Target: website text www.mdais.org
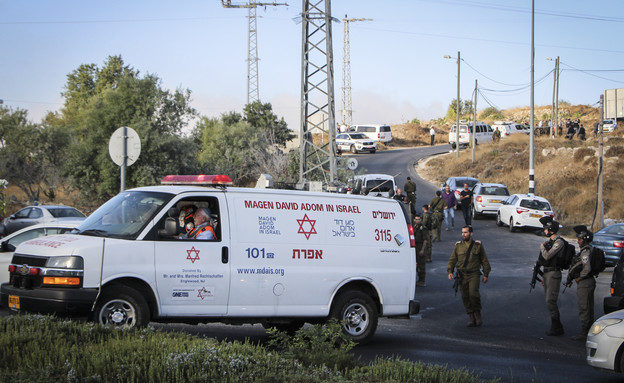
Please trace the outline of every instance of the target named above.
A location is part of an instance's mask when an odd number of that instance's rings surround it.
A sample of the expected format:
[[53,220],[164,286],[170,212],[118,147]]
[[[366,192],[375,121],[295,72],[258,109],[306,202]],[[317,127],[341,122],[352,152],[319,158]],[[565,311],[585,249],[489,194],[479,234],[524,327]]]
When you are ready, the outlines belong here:
[[285,270],[280,268],[262,267],[263,268],[238,268],[237,270],[238,274],[247,274],[268,275],[277,275],[284,276],[285,272]]

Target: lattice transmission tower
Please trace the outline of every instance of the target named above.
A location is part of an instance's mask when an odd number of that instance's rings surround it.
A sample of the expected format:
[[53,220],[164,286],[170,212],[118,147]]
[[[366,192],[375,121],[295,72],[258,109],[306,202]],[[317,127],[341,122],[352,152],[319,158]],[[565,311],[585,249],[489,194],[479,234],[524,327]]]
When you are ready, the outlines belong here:
[[278,6],[283,5],[288,6],[288,3],[267,3],[248,1],[250,2],[239,4],[232,4],[231,0],[221,0],[223,8],[248,8],[248,48],[247,95],[247,104],[249,104],[260,100],[259,93],[258,57],[257,40],[257,23],[256,10],[258,6]]
[[346,14],[342,20],[343,22],[343,76],[342,99],[342,103],[343,107],[341,115],[342,115],[342,123],[349,127],[352,125],[352,108],[351,85],[350,47],[349,23],[361,21],[372,21],[372,19],[362,18],[353,18],[349,19]]
[[300,151],[300,185],[312,181],[322,181],[333,184],[336,174],[335,145],[334,137],[336,129],[335,118],[333,62],[331,0],[302,0],[302,63]]

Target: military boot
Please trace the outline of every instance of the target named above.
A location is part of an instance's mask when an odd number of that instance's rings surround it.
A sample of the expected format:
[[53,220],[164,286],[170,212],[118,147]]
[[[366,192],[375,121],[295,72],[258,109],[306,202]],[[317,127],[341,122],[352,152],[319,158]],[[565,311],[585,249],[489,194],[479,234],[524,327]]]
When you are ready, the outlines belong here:
[[480,311],[477,311],[474,313],[475,317],[475,326],[478,327],[482,325],[482,317]]
[[564,330],[562,325],[559,319],[557,318],[551,318],[551,327],[546,333],[547,336],[557,336],[562,335],[564,334]]
[[583,327],[580,333],[577,335],[571,337],[571,340],[580,341],[584,341],[587,339],[587,335],[589,331],[589,328]]
[[468,322],[467,327],[476,327],[476,322],[475,313],[469,313],[468,315],[470,319],[469,324]]

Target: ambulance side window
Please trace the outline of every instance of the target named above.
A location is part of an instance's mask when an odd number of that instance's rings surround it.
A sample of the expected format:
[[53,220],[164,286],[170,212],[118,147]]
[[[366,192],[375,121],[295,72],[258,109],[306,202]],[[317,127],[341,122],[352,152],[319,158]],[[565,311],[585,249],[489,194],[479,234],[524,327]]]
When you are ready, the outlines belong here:
[[[218,199],[214,197],[189,197],[178,201],[174,206],[181,212],[176,219],[177,223],[177,235],[173,238],[167,238],[163,240],[175,240],[192,241],[203,240],[217,242],[221,241],[221,217]],[[196,230],[195,225],[195,213],[200,209],[204,209],[208,212],[210,217],[207,223],[201,225],[200,230]],[[164,227],[164,222],[167,217],[163,217],[160,227]],[[209,233],[200,234],[198,232],[204,232],[208,231]],[[213,238],[208,240],[206,237]]]

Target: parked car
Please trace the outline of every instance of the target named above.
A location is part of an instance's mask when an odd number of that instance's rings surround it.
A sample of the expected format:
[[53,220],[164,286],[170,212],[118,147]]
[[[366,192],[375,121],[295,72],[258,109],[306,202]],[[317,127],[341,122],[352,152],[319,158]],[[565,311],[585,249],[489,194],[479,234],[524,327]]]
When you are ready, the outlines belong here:
[[473,177],[449,177],[442,185],[440,191],[444,191],[446,185],[450,186],[450,190],[454,191],[457,201],[460,201],[460,192],[464,189],[464,185],[466,182],[471,190],[479,181],[479,180]]
[[5,236],[24,228],[35,224],[65,220],[83,220],[87,217],[83,213],[73,207],[57,205],[38,205],[36,206],[29,206],[24,208],[4,219],[0,228],[0,234]]
[[392,141],[392,136],[391,127],[388,125],[382,125],[369,124],[365,125],[353,125],[350,127],[350,131],[364,134],[370,139],[386,143]]
[[554,212],[548,200],[542,197],[525,194],[513,194],[504,202],[500,206],[497,212],[496,218],[496,222],[498,226],[508,225],[511,233],[522,227],[541,228],[544,226],[538,220],[545,216],[550,216],[554,218]]
[[501,138],[507,137],[513,134],[521,133],[528,134],[530,133],[530,130],[525,129],[524,125],[517,123],[511,122],[495,121],[491,128],[494,130],[499,130]]
[[592,245],[601,249],[605,252],[605,262],[607,266],[615,266],[622,258],[624,250],[624,224],[620,223],[621,224],[615,224],[605,227],[594,234]]
[[610,296],[604,297],[603,302],[603,308],[605,313],[609,313],[618,310],[624,309],[624,262],[618,262],[614,268],[612,273],[612,277],[610,285]]
[[376,141],[369,138],[365,135],[361,133],[341,133],[336,136],[336,145],[338,149],[343,150],[347,150],[354,154],[363,151],[368,151],[375,154],[377,147]]
[[624,373],[624,310],[619,310],[603,316],[594,322],[588,333],[586,344],[586,358],[589,365],[596,369],[609,371],[619,373]]
[[[475,141],[477,145],[481,143],[493,141],[493,130],[491,126],[482,122],[476,122]],[[465,147],[469,146],[472,141],[473,122],[468,123],[460,121],[459,130],[459,145]],[[456,125],[453,125],[449,133],[448,141],[452,148],[455,149],[456,145],[457,134]]]
[[603,132],[611,132],[617,129],[617,123],[615,119],[605,119],[607,120],[603,120],[603,122],[602,126]]
[[506,185],[497,183],[477,183],[472,190],[473,192],[473,217],[476,219],[485,214],[490,214],[495,215],[498,211],[498,209],[503,201],[505,201],[510,194]]
[[14,251],[19,244],[28,240],[48,235],[61,234],[71,231],[82,223],[82,219],[78,221],[61,221],[32,225],[26,228],[22,229],[7,236],[0,240],[0,284],[9,281],[9,277],[8,266],[12,258]]
[[394,196],[397,189],[393,175],[381,174],[365,174],[363,175],[358,175],[350,180],[351,188],[351,194],[362,194],[378,196],[389,198]]

